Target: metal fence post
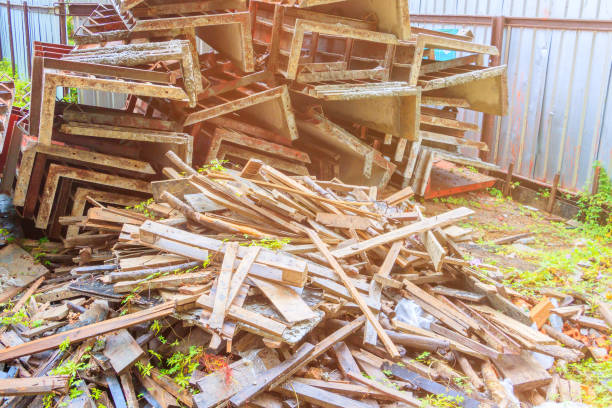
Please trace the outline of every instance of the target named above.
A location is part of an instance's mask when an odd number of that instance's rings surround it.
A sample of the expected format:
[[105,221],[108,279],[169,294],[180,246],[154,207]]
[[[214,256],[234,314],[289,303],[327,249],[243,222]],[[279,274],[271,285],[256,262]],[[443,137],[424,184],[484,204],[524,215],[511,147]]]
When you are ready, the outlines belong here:
[[27,60],[28,76],[31,76],[32,68],[32,59],[31,61],[32,56],[30,36],[29,17],[29,9],[27,1],[24,1],[23,4],[24,26],[25,33],[26,51],[27,52],[26,56]]
[[12,72],[12,76],[15,77],[16,73],[15,59],[12,28],[11,9],[11,5],[10,0],[7,0],[6,6],[7,8],[8,29],[9,35],[9,40],[11,60]]

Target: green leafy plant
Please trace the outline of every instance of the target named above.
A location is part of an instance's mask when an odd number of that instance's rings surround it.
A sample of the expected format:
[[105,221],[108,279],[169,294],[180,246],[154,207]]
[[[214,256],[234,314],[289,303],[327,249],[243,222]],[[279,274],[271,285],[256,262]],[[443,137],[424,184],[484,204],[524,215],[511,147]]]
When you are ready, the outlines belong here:
[[435,395],[431,394],[421,399],[421,407],[427,407],[450,408],[457,408],[461,407],[461,403],[464,401],[464,397],[460,396],[455,397],[443,394],[439,394]]
[[26,309],[22,308],[20,310],[8,316],[4,316],[0,318],[0,326],[7,325],[5,326],[12,325],[22,325],[26,327],[31,328],[39,327],[43,322],[42,320],[31,321],[25,310]]
[[151,375],[151,371],[154,367],[149,363],[145,364],[139,361],[135,363],[135,365],[141,374],[141,375],[145,376],[149,376]]
[[230,160],[224,160],[214,159],[208,164],[202,166],[198,169],[198,173],[204,173],[208,171],[224,172],[226,169],[223,164],[227,164]]
[[30,86],[30,82],[20,79],[18,73],[18,66],[15,67],[15,75],[13,75],[12,68],[11,64],[9,60],[4,59],[0,61],[0,79],[4,75],[8,77],[13,79],[14,83],[15,90],[15,94],[13,102],[13,106],[22,107],[28,104],[30,100],[30,94],[29,96]]
[[427,364],[429,364],[431,361],[431,353],[426,351],[423,352],[417,356],[415,360],[422,363]]
[[158,335],[162,328],[162,326],[158,320],[154,320],[150,327],[150,330],[155,332],[156,335]]
[[204,355],[204,351],[202,347],[190,346],[188,353],[183,353],[178,351],[172,354],[165,362],[165,367],[160,370],[161,374],[171,377],[177,385],[186,390],[189,386],[189,379],[194,370],[200,365],[199,359]]
[[598,408],[607,408],[612,406],[612,361],[607,361],[597,362],[591,358],[578,362],[569,364],[565,367],[557,365],[556,370],[566,378],[577,381],[583,385],[582,394],[583,403]]
[[69,349],[70,345],[70,340],[67,336],[63,342],[62,340],[62,342],[59,346],[60,351],[65,352]]
[[90,389],[91,396],[94,400],[98,400],[101,396],[102,395],[102,391],[99,389],[94,387]]
[[606,171],[598,161],[594,166],[599,166],[600,170],[597,193],[592,195],[588,192],[584,192],[579,195],[577,204],[580,210],[578,217],[583,223],[585,232],[591,236],[608,241],[612,240],[612,181]]
[[154,203],[154,198],[151,198],[147,200],[139,203],[133,206],[129,206],[125,207],[125,209],[132,210],[142,214],[146,217],[155,220],[156,218],[150,211],[148,208],[150,205]]
[[0,238],[3,238],[6,243],[10,243],[14,241],[15,239],[16,238],[11,235],[11,231],[8,231],[10,230],[4,228],[0,228]]
[[273,250],[280,250],[292,241],[288,238],[278,239],[268,238],[264,238],[259,240],[253,240],[247,243],[242,243],[239,245],[249,247],[254,246],[258,246]]
[[548,189],[541,189],[536,193],[540,198],[547,199],[550,197],[551,193],[552,192]]
[[491,196],[499,200],[503,200],[504,198],[502,191],[494,187],[490,187],[492,188],[488,188],[487,190]]

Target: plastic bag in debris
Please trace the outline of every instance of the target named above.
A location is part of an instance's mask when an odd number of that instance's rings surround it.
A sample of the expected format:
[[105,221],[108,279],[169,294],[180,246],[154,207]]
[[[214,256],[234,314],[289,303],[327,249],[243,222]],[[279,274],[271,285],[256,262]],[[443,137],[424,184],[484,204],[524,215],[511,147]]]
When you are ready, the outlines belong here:
[[405,299],[401,299],[398,303],[395,309],[395,318],[400,321],[410,325],[424,329],[429,329],[431,324],[434,320],[433,316],[424,313],[420,306],[419,306],[413,301]]
[[535,407],[536,408],[588,408],[589,406],[585,404],[576,402],[572,402],[568,401],[559,403],[555,402],[548,401]]
[[521,405],[519,400],[514,393],[513,389],[513,385],[510,379],[506,377],[501,383],[505,390],[509,400],[510,404],[509,406],[516,407],[520,407]]
[[548,370],[554,365],[555,359],[555,358],[550,356],[535,352],[532,352],[532,355],[537,362],[546,370]]

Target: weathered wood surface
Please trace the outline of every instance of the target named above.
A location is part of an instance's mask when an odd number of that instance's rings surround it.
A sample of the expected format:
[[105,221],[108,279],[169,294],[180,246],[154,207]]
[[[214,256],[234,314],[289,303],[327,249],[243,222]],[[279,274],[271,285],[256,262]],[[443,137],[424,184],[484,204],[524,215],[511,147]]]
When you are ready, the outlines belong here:
[[41,395],[54,392],[63,393],[67,392],[69,385],[69,376],[52,376],[50,377],[16,378],[14,379],[0,379],[0,396],[16,396]]

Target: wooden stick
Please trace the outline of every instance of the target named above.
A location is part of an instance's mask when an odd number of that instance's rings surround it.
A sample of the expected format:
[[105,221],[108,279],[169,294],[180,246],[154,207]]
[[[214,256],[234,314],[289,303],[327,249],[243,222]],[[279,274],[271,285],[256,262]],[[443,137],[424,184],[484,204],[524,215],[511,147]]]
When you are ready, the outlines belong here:
[[215,295],[212,313],[208,321],[208,326],[214,330],[222,329],[225,316],[227,311],[227,307],[232,304],[228,302],[230,286],[234,264],[238,250],[239,242],[229,242],[226,247],[225,255],[222,264],[220,272],[218,277]]
[[19,300],[12,308],[10,311],[4,311],[0,316],[4,316],[9,314],[18,312],[25,304],[29,298],[33,295],[45,279],[45,277],[43,276],[34,281],[28,289]]
[[327,260],[334,270],[339,276],[345,286],[351,295],[354,301],[358,304],[360,308],[374,328],[379,337],[392,358],[399,358],[400,356],[399,350],[391,340],[380,324],[377,317],[373,314],[369,307],[361,295],[355,287],[338,262],[318,235],[313,229],[305,228],[306,231],[310,238]]
[[595,169],[593,177],[592,188],[591,193],[592,195],[596,195],[598,193],[599,189],[599,183],[600,179],[601,167],[597,166]]
[[474,211],[464,207],[460,207],[434,217],[426,218],[422,220],[398,229],[377,236],[362,242],[332,251],[333,256],[341,258],[352,256],[381,245],[400,240],[412,235],[448,225],[474,214]]
[[549,200],[547,205],[547,209],[546,209],[548,213],[552,213],[554,208],[554,204],[555,204],[558,187],[559,182],[560,178],[560,173],[557,173],[554,178],[549,198]]
[[244,388],[236,394],[229,400],[233,407],[238,407],[243,406],[246,402],[269,387],[270,384],[286,373],[291,371],[308,357],[313,351],[315,347],[310,343],[305,342],[291,357],[275,367],[261,374],[258,380],[255,384],[248,386]]
[[[301,359],[295,364],[291,364],[288,368],[284,367],[280,373],[276,372],[278,366],[267,371],[271,374],[263,374],[262,378],[265,380],[263,385],[258,382],[258,384],[243,390],[229,400],[235,406],[240,406],[250,398],[266,389],[271,390],[288,380],[291,377],[300,369],[319,357],[337,343],[342,341],[361,327],[366,321],[363,315],[337,330],[320,342],[310,350],[305,358]],[[294,357],[298,355],[301,348],[294,354]],[[273,377],[271,380],[267,379]]]
[[415,407],[419,407],[421,406],[420,402],[413,397],[410,393],[399,391],[393,388],[368,378],[363,377],[360,373],[354,374],[356,373],[348,372],[347,374],[349,378],[353,380],[361,383],[386,395],[393,400],[403,402],[411,406]]
[[606,303],[602,301],[597,301],[597,305],[599,306],[599,313],[608,326],[612,329],[612,311],[607,303]]
[[233,302],[240,289],[240,288],[259,253],[261,247],[253,246],[248,249],[247,253],[242,260],[232,278],[230,286],[230,290],[227,303],[229,305],[233,304]]
[[[387,254],[378,272],[382,277],[387,277],[389,276],[401,249],[404,244],[400,241],[396,241]],[[369,295],[370,299],[374,299],[379,305],[382,293],[382,285],[373,278],[370,284]],[[377,340],[377,334],[373,326],[369,322],[366,324],[363,342],[375,346],[376,346]]]
[[509,196],[511,192],[511,186],[513,174],[514,164],[514,162],[511,162],[508,167],[508,170],[506,176],[504,187],[503,195],[505,196]]
[[187,165],[184,161],[180,159],[180,157],[170,150],[165,153],[165,157],[176,167],[183,172],[185,172],[187,176],[193,175],[197,175],[199,173],[194,170],[191,166]]
[[57,347],[67,339],[72,344],[78,343],[84,340],[138,324],[170,315],[175,311],[175,302],[166,302],[156,307],[89,325],[77,328],[22,344],[4,349],[0,351],[0,362],[6,361],[52,349]]
[[53,392],[66,393],[68,390],[70,376],[52,376],[48,377],[16,378],[0,379],[0,396],[22,396],[46,394]]
[[5,303],[9,301],[18,294],[26,288],[24,287],[11,287],[4,292],[0,294],[0,303]]

